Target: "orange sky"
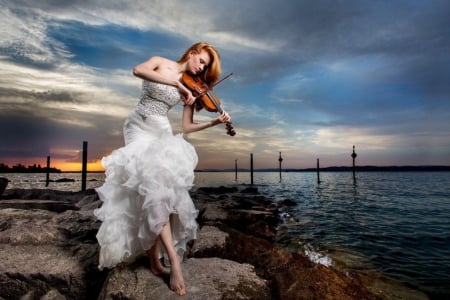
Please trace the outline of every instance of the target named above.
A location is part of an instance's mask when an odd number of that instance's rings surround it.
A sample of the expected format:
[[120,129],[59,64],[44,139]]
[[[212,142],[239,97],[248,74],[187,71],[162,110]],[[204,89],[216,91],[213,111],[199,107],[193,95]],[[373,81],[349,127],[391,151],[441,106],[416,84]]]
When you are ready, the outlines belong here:
[[[47,158],[35,157],[29,158],[24,158],[2,161],[0,162],[11,167],[18,164],[21,164],[27,167],[35,164],[45,168],[47,164]],[[63,159],[54,159],[50,158],[50,167],[59,169],[62,171],[77,171],[77,172],[82,170],[82,162],[68,162]],[[93,162],[88,162],[87,169],[89,171],[102,171],[105,169],[101,165],[101,161],[97,161]]]

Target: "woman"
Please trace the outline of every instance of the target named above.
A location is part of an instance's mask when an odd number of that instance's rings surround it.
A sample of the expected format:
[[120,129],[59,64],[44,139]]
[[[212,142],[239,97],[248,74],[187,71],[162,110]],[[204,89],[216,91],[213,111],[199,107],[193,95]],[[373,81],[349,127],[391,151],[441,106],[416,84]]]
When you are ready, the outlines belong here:
[[182,74],[186,72],[202,76],[208,85],[212,85],[218,80],[221,70],[220,56],[214,47],[204,42],[200,42],[191,46],[178,62],[156,56],[133,68],[133,75],[143,79],[142,95],[139,102],[124,124],[125,146],[112,152],[108,157],[103,158],[102,162],[106,170],[105,184],[97,189],[98,194],[104,205],[93,213],[103,222],[97,235],[100,246],[100,268],[111,267],[145,253],[149,256],[152,272],[156,275],[163,275],[167,273],[161,262],[163,255],[170,262],[170,288],[180,295],[184,295],[186,291],[180,263],[188,241],[196,238],[197,225],[196,220],[198,212],[195,208],[188,192],[192,186],[194,178],[194,169],[197,163],[197,155],[193,146],[183,139],[182,135],[173,135],[167,115],[168,111],[181,100],[185,103],[182,115],[182,126],[184,134],[202,130],[231,120],[226,112],[208,122],[200,123],[193,123],[194,105],[198,107],[192,94],[180,81]]

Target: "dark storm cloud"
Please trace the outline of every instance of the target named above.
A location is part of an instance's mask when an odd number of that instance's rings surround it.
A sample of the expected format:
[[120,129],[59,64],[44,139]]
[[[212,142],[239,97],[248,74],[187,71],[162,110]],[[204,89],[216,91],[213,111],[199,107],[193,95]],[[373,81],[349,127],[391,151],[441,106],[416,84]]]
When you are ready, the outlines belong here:
[[[6,113],[2,112],[0,115],[0,139],[2,142],[0,149],[0,158],[15,157],[44,157],[50,154],[51,149],[56,149],[61,150],[81,147],[83,141],[89,141],[95,150],[90,152],[90,157],[97,159],[101,158],[105,153],[109,152],[112,146],[122,143],[121,128],[121,119],[111,117],[99,116],[98,114],[73,111],[64,111],[57,109],[48,108],[44,109],[36,106],[36,111],[17,108]],[[59,151],[51,155],[56,158],[63,158],[69,161],[74,159],[73,154],[68,154],[63,151]],[[73,119],[78,121],[74,124],[61,122],[61,119]],[[54,118],[46,117],[46,115],[55,115],[59,114],[59,121]],[[83,126],[87,124],[97,124],[94,126]],[[117,132],[117,134],[111,134],[111,132]]]
[[[285,71],[287,67],[314,62],[328,63],[335,60],[366,56],[379,56],[398,64],[398,71],[387,70],[385,75],[381,69],[379,76],[394,76],[393,79],[420,85],[431,92],[442,89],[449,85],[440,84],[449,76],[447,67],[449,63],[450,39],[448,39],[450,2],[446,1],[434,1],[426,5],[422,2],[404,1],[262,1],[255,2],[247,1],[240,4],[227,1],[228,7],[224,10],[233,10],[233,14],[228,22],[220,22],[220,13],[215,21],[217,31],[223,30],[240,33],[242,36],[260,40],[277,51],[262,53],[258,55],[248,54],[249,62],[245,62],[240,55],[236,56],[236,64],[244,69],[251,65],[277,75]],[[253,78],[266,73],[250,68],[255,74]]]
[[[435,134],[444,132],[443,121],[449,118],[450,72],[450,40],[448,36],[450,25],[448,14],[450,2],[446,1],[421,2],[403,1],[313,1],[307,3],[296,1],[276,3],[269,0],[250,10],[251,3],[247,2],[236,13],[231,22],[224,24],[217,21],[218,26],[225,25],[225,30],[236,31],[247,37],[258,37],[277,51],[262,51],[258,56],[251,52],[244,60],[241,55],[236,55],[237,73],[252,73],[246,79],[258,83],[261,79],[274,80],[284,80],[286,73],[295,70],[316,81],[292,90],[280,89],[275,96],[279,99],[299,99],[297,103],[283,103],[285,118],[291,120],[311,118],[311,124],[328,127],[339,126],[353,126],[357,128],[378,128],[372,131],[381,134],[413,134],[420,131]],[[352,68],[361,77],[351,78],[348,73],[340,74],[339,69],[334,75],[321,67],[332,67],[336,64],[345,63],[347,68]],[[309,74],[312,65],[315,69],[316,74]],[[318,118],[317,113],[326,117]]]

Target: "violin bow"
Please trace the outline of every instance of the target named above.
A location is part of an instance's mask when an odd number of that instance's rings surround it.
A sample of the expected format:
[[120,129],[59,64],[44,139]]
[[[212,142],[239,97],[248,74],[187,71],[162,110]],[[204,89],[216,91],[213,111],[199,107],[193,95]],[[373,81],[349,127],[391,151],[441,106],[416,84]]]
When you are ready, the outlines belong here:
[[213,87],[214,87],[223,81],[231,76],[232,76],[233,73],[230,73],[215,83],[211,86],[204,90],[198,97],[200,97],[204,95],[209,92],[209,91],[213,89]]

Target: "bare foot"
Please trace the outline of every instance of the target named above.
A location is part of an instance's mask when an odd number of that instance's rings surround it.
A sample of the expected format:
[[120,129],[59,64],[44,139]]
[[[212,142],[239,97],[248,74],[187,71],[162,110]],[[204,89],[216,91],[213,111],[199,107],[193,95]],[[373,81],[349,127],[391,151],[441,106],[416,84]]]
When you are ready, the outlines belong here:
[[184,281],[182,274],[181,267],[179,260],[175,262],[171,262],[170,279],[170,288],[178,295],[185,295],[187,293]]

